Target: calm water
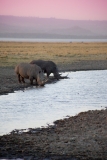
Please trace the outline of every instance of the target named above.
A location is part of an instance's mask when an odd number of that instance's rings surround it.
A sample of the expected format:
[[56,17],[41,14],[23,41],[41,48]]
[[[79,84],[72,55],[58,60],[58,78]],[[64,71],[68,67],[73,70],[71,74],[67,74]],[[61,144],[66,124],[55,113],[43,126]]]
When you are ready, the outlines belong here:
[[107,39],[43,39],[41,38],[42,39],[37,38],[33,39],[35,38],[29,39],[31,38],[26,39],[28,38],[0,38],[0,41],[5,41],[20,42],[107,42]]
[[[102,70],[104,71],[86,71],[70,72],[68,75],[69,79],[63,79],[53,84],[47,84],[43,87],[33,87],[26,89],[23,91],[19,91],[5,95],[0,96],[0,135],[6,134],[15,129],[20,129],[40,127],[52,122],[58,119],[64,118],[68,115],[73,116],[79,113],[79,112],[98,109],[102,109],[106,107],[107,107],[107,70]],[[68,73],[63,73],[64,76]]]

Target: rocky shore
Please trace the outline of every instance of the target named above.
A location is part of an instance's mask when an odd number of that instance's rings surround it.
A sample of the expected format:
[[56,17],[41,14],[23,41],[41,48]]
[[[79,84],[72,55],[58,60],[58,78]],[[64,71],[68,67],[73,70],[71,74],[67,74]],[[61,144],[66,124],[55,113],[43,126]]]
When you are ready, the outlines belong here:
[[[54,122],[54,125],[51,125],[45,128],[31,128],[26,131],[22,130],[15,130],[10,133],[11,134],[0,136],[0,159],[15,159],[19,158],[27,160],[107,160],[107,109],[103,110],[98,110],[79,113],[79,114],[73,117],[69,117],[65,119],[58,120]],[[70,46],[76,50],[78,46],[86,46],[86,51],[84,56],[88,53],[90,53],[88,56],[89,60],[80,60],[81,55],[78,55],[79,59],[70,63],[57,63],[60,71],[70,71],[93,70],[103,70],[107,69],[107,65],[106,48],[102,56],[100,53],[97,57],[98,48],[95,54],[91,55],[90,47],[88,50],[87,48],[89,44],[78,44],[75,48],[75,44],[61,44],[62,46],[60,48],[65,45],[65,52],[67,49],[66,45],[74,45]],[[0,96],[7,94],[14,91],[23,89],[30,86],[29,82],[24,85],[18,83],[17,78],[14,71],[14,67],[8,66],[2,66],[1,64],[0,71]],[[4,55],[4,49],[2,52],[3,56],[1,57],[1,61],[4,60],[3,64],[6,63]],[[53,83],[54,79],[52,79],[47,83]],[[83,50],[78,49],[78,52],[83,52]],[[71,60],[76,56],[72,55]],[[17,51],[16,49],[20,48],[16,46],[15,51]],[[68,57],[63,56],[64,60]],[[24,44],[18,44],[23,47]],[[37,44],[35,48],[41,44]],[[48,49],[49,45],[46,44]],[[3,44],[3,45],[5,49],[5,44]],[[16,45],[16,44],[12,44],[12,46]],[[55,48],[56,50],[57,45],[57,43]],[[10,42],[8,46],[10,47]],[[96,47],[94,47],[93,52]],[[101,49],[101,54],[103,51]],[[69,56],[69,53],[66,54]],[[18,51],[18,55],[20,55],[19,53]],[[61,57],[59,54],[59,58]],[[41,46],[40,49],[41,52]],[[7,57],[8,59],[8,54]],[[68,59],[69,60],[70,56]],[[106,47],[106,43],[105,46]]]

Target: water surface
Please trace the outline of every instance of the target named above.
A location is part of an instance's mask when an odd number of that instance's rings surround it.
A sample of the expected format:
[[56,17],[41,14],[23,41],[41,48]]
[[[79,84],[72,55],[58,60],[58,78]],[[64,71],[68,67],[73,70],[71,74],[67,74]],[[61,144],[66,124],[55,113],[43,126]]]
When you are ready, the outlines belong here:
[[45,38],[47,39],[39,38],[0,38],[0,41],[5,41],[3,42],[7,41],[12,42],[10,41],[15,42],[107,42],[107,39],[69,39],[71,38],[67,39],[57,39],[59,38],[55,39],[51,39]]
[[[106,107],[107,107],[107,70],[102,70],[100,71],[87,71],[69,72],[68,77],[70,78],[68,79],[63,79],[55,83],[49,84],[47,84],[43,87],[35,87],[28,88],[23,91],[19,91],[5,95],[0,96],[0,135],[6,134],[15,129],[35,128],[36,127],[46,126],[48,123],[52,123],[54,121],[58,119],[64,118],[68,115],[73,116],[79,113],[79,112],[98,109],[102,109]],[[63,73],[64,76],[68,73]]]

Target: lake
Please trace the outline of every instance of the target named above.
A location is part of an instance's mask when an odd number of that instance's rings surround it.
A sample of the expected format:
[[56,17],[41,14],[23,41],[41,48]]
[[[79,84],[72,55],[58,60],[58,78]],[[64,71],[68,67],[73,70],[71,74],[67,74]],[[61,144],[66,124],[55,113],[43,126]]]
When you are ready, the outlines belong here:
[[101,70],[97,71],[86,71],[68,72],[62,73],[62,75],[66,75],[68,74],[69,79],[62,79],[58,81],[55,83],[47,84],[43,87],[38,87],[34,86],[20,91],[16,91],[15,93],[11,93],[7,95],[1,95],[0,98],[0,135],[6,134],[10,132],[15,129],[22,129],[39,127],[43,126],[47,126],[47,124],[52,124],[53,121],[60,119],[65,118],[68,116],[74,116],[79,113],[82,112],[90,110],[96,110],[105,109],[107,106],[107,70]]
[[107,39],[44,39],[40,38],[42,39],[37,38],[33,39],[35,38],[29,39],[31,38],[26,39],[28,38],[0,38],[0,41],[5,41],[3,42],[8,41],[12,42],[10,41],[15,42],[107,42]]

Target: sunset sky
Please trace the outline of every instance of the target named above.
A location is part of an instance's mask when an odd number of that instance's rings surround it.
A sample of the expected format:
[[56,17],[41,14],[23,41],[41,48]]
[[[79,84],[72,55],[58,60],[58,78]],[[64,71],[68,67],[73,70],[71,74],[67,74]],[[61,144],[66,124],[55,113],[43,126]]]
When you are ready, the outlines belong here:
[[76,20],[107,20],[107,0],[0,0],[0,15],[6,15],[21,16],[25,16],[45,18],[56,18]]

